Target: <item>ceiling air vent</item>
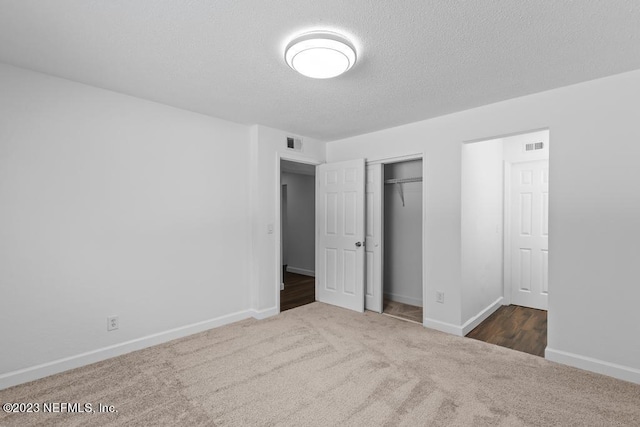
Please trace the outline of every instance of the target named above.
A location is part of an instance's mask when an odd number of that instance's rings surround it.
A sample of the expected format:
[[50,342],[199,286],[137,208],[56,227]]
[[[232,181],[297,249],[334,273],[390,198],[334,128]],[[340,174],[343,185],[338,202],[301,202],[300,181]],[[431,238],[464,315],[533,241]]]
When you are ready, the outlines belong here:
[[544,146],[543,142],[538,142],[534,143],[529,143],[525,145],[525,151],[530,151],[539,150],[543,149],[543,145]]
[[300,151],[302,150],[302,140],[301,138],[287,137],[287,148],[291,150]]

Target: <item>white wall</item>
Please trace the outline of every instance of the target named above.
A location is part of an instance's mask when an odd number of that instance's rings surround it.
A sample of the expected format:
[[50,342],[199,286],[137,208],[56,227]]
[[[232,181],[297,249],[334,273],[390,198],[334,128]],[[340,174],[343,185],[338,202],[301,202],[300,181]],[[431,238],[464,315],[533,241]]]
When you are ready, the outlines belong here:
[[282,221],[288,229],[283,234],[286,238],[287,257],[286,262],[290,271],[300,274],[315,274],[315,176],[283,172],[281,178],[281,183],[287,185],[287,196],[288,194],[286,221]]
[[[513,163],[549,159],[550,147],[550,134],[549,130],[544,130],[540,131],[506,137],[502,139],[503,143],[503,156],[505,161]],[[527,151],[524,150],[525,145],[529,143],[535,143],[538,142],[543,142],[543,149],[539,150]]]
[[[254,261],[251,272],[252,293],[252,308],[257,311],[257,316],[262,317],[277,314],[279,310],[279,288],[282,267],[279,260],[281,251],[280,246],[280,205],[279,201],[280,183],[280,156],[300,162],[323,162],[325,158],[325,143],[309,138],[303,137],[303,147],[301,153],[286,149],[286,137],[297,135],[255,124],[251,129],[251,184],[252,240],[251,254]],[[269,225],[273,226],[273,233],[268,233]]]
[[503,208],[504,180],[503,149],[502,138],[474,143],[467,143],[462,146],[461,229],[462,307],[462,318],[465,322],[490,307],[483,316],[488,315],[500,306],[500,299],[503,295]]
[[[550,157],[550,226],[548,358],[640,382],[640,315],[640,286],[635,285],[640,274],[640,246],[637,237],[640,233],[640,168],[637,163],[640,156],[640,128],[637,124],[640,107],[640,70],[485,106],[433,119],[329,143],[327,147],[327,160],[336,161],[362,157],[373,159],[424,152],[426,212],[425,230],[427,241],[424,255],[427,293],[425,312],[428,326],[459,333],[466,319],[461,310],[461,143],[548,128],[554,143]],[[448,294],[444,305],[435,303],[435,292],[441,288]]]
[[[398,184],[384,185],[384,279],[383,283],[385,296],[395,301],[422,307],[423,303],[422,288],[422,182],[403,183],[404,207],[399,192]],[[388,164],[384,166],[384,179],[422,177],[422,160],[412,161]]]
[[[250,246],[249,171],[249,127],[228,122],[0,64],[0,333],[2,340],[0,355],[0,388],[164,339],[158,336],[132,344],[134,340],[195,324],[190,332],[250,315],[249,286]],[[121,328],[107,333],[106,318],[118,314]],[[34,370],[29,368],[65,358],[73,358]],[[166,338],[183,332],[173,330]]]

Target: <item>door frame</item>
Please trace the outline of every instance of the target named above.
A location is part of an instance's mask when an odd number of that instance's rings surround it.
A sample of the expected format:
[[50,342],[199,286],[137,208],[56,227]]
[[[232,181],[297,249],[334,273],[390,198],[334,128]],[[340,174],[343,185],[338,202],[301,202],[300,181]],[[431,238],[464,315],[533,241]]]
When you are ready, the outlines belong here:
[[[276,173],[275,182],[276,196],[274,226],[274,237],[275,244],[274,248],[276,256],[275,259],[276,264],[274,282],[276,309],[276,314],[280,314],[280,298],[281,284],[283,283],[282,270],[282,254],[281,205],[282,201],[281,196],[281,160],[317,166],[325,162],[309,158],[299,154],[282,152],[276,152],[275,159],[275,175]],[[318,240],[314,230],[314,241],[316,256],[318,252]]]
[[[429,299],[427,291],[427,282],[425,256],[427,250],[426,245],[427,239],[425,222],[426,222],[427,197],[426,174],[427,169],[426,162],[426,156],[424,152],[418,152],[416,153],[391,157],[387,157],[371,159],[366,159],[365,164],[365,170],[367,165],[383,164],[383,173],[385,165],[415,160],[422,160],[422,231],[422,292],[423,314],[422,324],[425,325],[427,303]],[[384,285],[384,184],[384,173],[380,181],[381,189],[381,214],[380,216],[382,224],[381,253],[382,273],[381,288],[379,290],[383,299]]]

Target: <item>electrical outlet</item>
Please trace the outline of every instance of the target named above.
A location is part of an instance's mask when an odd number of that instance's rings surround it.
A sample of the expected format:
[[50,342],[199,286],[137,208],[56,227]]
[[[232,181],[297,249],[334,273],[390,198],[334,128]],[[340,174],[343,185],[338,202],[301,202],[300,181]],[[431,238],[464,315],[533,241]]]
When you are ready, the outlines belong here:
[[444,302],[444,296],[445,296],[444,292],[440,291],[437,291],[436,294],[436,302],[439,303],[443,304]]
[[117,316],[111,316],[107,318],[107,331],[111,331],[116,330],[119,328],[119,317]]

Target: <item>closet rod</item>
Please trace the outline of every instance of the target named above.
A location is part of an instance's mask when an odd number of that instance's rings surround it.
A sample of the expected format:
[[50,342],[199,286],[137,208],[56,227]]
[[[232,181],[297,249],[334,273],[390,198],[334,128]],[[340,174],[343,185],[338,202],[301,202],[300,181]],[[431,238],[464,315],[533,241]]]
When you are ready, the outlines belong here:
[[415,177],[411,178],[405,178],[389,179],[384,181],[385,184],[399,184],[411,182],[422,182],[424,178],[420,177]]
[[415,182],[422,182],[422,177],[414,177],[412,178],[407,178],[389,179],[384,181],[385,184],[398,184],[398,190],[402,203],[403,208],[405,205],[403,186],[402,184],[406,183]]

